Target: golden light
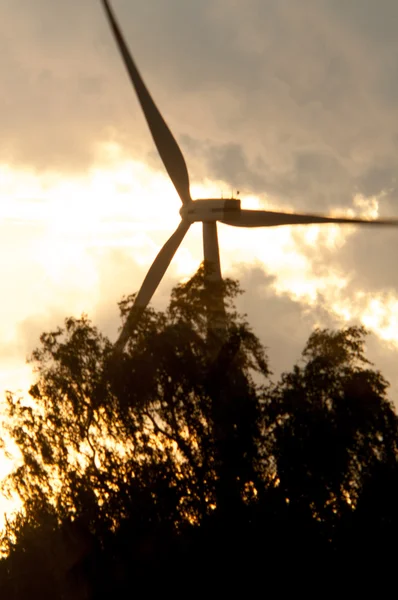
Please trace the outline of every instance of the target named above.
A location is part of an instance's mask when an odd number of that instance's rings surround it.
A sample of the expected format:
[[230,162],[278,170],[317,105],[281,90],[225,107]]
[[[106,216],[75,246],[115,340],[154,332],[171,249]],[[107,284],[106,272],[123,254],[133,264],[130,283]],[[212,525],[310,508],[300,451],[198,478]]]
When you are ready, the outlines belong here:
[[380,338],[393,344],[398,348],[398,300],[395,295],[391,294],[379,294],[373,295],[368,299],[365,307],[362,313],[362,321],[365,326],[374,331]]
[[[45,311],[52,293],[51,302],[57,304],[55,297],[62,293],[64,309],[91,311],[98,300],[101,256],[112,248],[119,249],[140,267],[147,268],[178,223],[180,202],[166,175],[155,171],[142,163],[128,159],[117,144],[103,144],[98,147],[97,164],[84,175],[65,180],[61,173],[35,173],[16,169],[4,164],[0,170],[1,225],[8,226],[8,245],[17,224],[24,223],[26,227],[22,246],[16,249],[22,297],[22,281],[29,283],[28,265],[36,268],[36,279],[30,282],[29,301],[19,300],[17,290],[13,290],[7,323],[0,324],[0,339],[10,338],[15,328],[11,325],[30,313]],[[221,259],[224,273],[233,271],[239,264],[259,265],[274,277],[272,285],[275,292],[312,305],[316,303],[319,292],[330,296],[332,310],[346,320],[357,313],[340,298],[347,284],[347,276],[333,268],[321,276],[313,271],[313,263],[306,248],[324,248],[331,250],[340,248],[355,231],[355,227],[313,225],[272,229],[248,230],[220,226]],[[202,259],[201,227],[193,226],[176,255],[170,272],[179,278],[191,275]],[[221,190],[228,187],[225,183],[207,181],[192,184],[192,197],[219,197]],[[374,217],[378,216],[378,198],[354,197],[353,204],[364,216]],[[242,207],[254,209],[263,208],[275,209],[269,198],[250,195],[242,199]],[[376,317],[375,307],[369,306],[364,313],[365,322],[381,328],[381,316]],[[132,273],[131,290],[136,289],[139,284]],[[353,214],[352,210],[336,210],[335,214]],[[1,264],[3,280],[8,266]],[[24,255],[28,258],[25,270],[23,264]],[[392,309],[379,307],[378,312]],[[34,236],[34,225],[40,227]]]
[[[24,328],[31,320],[46,323],[47,315],[55,314],[58,326],[65,315],[94,314],[100,304],[114,307],[115,320],[117,313],[116,302],[123,294],[138,290],[147,269],[164,243],[174,231],[179,221],[180,201],[166,175],[155,171],[143,163],[129,159],[115,143],[99,146],[96,165],[85,174],[67,179],[58,172],[37,173],[2,165],[0,169],[0,227],[2,246],[0,257],[0,278],[5,282],[0,320],[0,351],[3,347],[0,375],[0,393],[6,389],[27,390],[32,381],[31,370],[24,360],[39,340],[24,339]],[[275,294],[287,296],[308,306],[316,306],[320,294],[327,298],[329,311],[346,322],[355,318],[376,332],[379,337],[398,347],[398,297],[393,294],[368,294],[363,289],[347,295],[349,276],[330,264],[319,272],[312,257],[319,258],[323,250],[330,252],[340,249],[357,228],[319,225],[248,230],[219,225],[219,239],[223,273],[234,276],[237,268],[257,266],[273,277],[270,284]],[[168,273],[168,282],[187,278],[193,274],[203,258],[201,224],[194,224],[177,253]],[[196,198],[219,197],[229,187],[224,182],[206,180],[192,185],[192,196]],[[378,199],[355,196],[352,206],[370,219],[378,216]],[[265,196],[242,196],[242,207],[250,209],[279,209]],[[124,259],[128,261],[128,276],[118,280],[118,265]],[[339,215],[355,212],[346,209],[334,211]]]

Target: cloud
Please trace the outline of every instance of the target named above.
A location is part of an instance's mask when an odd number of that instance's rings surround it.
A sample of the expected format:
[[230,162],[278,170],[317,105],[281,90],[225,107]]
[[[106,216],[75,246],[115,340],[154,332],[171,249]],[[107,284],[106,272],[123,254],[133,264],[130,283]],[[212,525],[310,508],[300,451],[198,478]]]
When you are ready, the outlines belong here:
[[[386,80],[396,80],[398,43],[392,33],[396,7],[386,0],[366,8],[364,3],[307,0],[301,3],[252,0],[243,6],[220,0],[216,2],[186,3],[179,1],[143,3],[112,0],[136,59],[156,100],[185,149],[195,179],[207,174],[247,190],[265,193],[294,206],[314,209],[349,204],[355,192],[376,194],[395,185],[393,174],[397,167],[398,118],[395,91],[386,85]],[[110,138],[118,140],[135,157],[146,155],[154,150],[103,13],[101,3],[61,2],[16,0],[1,7],[5,50],[1,57],[7,92],[2,101],[0,123],[3,139],[1,159],[26,162],[36,168],[85,169],[95,158],[96,144]],[[191,160],[190,149],[195,143],[202,149],[200,161]],[[386,30],[386,46],[380,43],[380,32]]]
[[[212,187],[217,195],[239,189],[243,198],[257,196],[259,205],[318,212],[354,208],[358,215],[374,203],[380,215],[398,215],[397,187],[398,157],[398,40],[396,33],[398,6],[395,0],[302,0],[248,0],[244,3],[216,0],[202,2],[111,0],[143,76],[184,151],[194,186]],[[5,187],[1,194],[0,217],[10,199],[15,213],[16,201],[38,201],[29,214],[42,214],[30,231],[3,228],[0,272],[8,287],[5,295],[8,329],[1,332],[3,343],[7,345],[16,326],[25,353],[41,329],[65,315],[86,310],[111,336],[117,329],[116,302],[122,294],[137,290],[153,257],[176,225],[170,216],[170,230],[157,196],[177,219],[178,202],[170,185],[166,192],[164,172],[109,30],[100,1],[58,0],[5,0],[0,7],[0,69],[4,93],[0,99],[0,163],[7,163],[18,175],[31,173],[23,187]],[[220,227],[224,272],[239,275],[248,291],[244,301],[252,323],[270,349],[278,371],[294,361],[315,323],[341,324],[343,309],[357,319],[361,310],[366,311],[368,299],[357,295],[366,292],[382,299],[398,290],[394,258],[398,250],[397,232],[348,230],[334,235],[330,227],[308,244],[302,229],[291,235],[280,231],[229,235]],[[199,228],[189,233],[171,275],[166,279],[154,301],[165,306],[169,289],[189,264],[192,272],[201,259]],[[108,168],[104,142],[118,143],[124,162],[128,156],[133,162],[117,170],[117,158],[112,162],[114,184],[102,174]],[[80,223],[72,242],[83,255],[68,253],[60,241],[75,221]],[[109,215],[115,229],[110,232],[93,218],[110,197]],[[140,175],[139,162],[151,166],[146,182],[152,197],[134,182]],[[89,190],[84,177],[96,170],[95,189]],[[54,189],[53,176],[64,182],[49,201],[48,188]],[[53,227],[52,253],[42,240]],[[95,249],[88,251],[81,237],[85,231]],[[352,203],[361,193],[367,204],[359,206]],[[95,246],[102,235],[103,245],[114,245],[112,250]]]
[[286,293],[282,294],[276,293],[274,288],[275,278],[265,274],[263,270],[259,268],[251,269],[242,267],[234,274],[239,278],[240,284],[245,293],[239,299],[237,304],[240,312],[248,315],[248,319],[254,330],[268,349],[271,369],[276,380],[283,371],[288,371],[299,359],[306,340],[315,326],[321,323],[325,327],[333,328],[341,324],[337,318],[332,316],[319,304],[313,309],[309,310],[305,303],[292,300]]
[[334,257],[334,263],[351,276],[351,285],[356,288],[361,287],[370,291],[382,290],[391,291],[398,289],[398,273],[396,267],[396,258],[398,251],[398,236],[396,230],[371,230],[366,228],[348,240],[346,244]]
[[[308,307],[307,303],[292,300],[287,293],[279,294],[274,291],[275,278],[266,275],[262,269],[251,269],[242,267],[233,274],[239,278],[242,289],[246,292],[238,299],[237,305],[240,311],[248,315],[249,322],[268,350],[269,359],[274,381],[278,380],[282,372],[290,371],[295,363],[299,363],[306,342],[312,331],[316,328],[335,330],[339,328],[361,324],[358,319],[346,320],[332,311],[327,297],[319,295],[314,306]],[[398,377],[396,367],[398,359],[398,349],[396,345],[382,339],[370,331],[370,335],[366,339],[366,355],[374,364],[374,368],[379,369],[390,384],[389,397],[398,407]]]

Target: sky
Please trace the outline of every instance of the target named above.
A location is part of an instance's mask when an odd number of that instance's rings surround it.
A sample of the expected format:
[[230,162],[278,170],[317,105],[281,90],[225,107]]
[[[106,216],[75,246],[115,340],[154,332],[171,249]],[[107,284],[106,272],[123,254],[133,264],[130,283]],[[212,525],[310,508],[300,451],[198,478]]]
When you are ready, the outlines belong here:
[[[194,197],[228,197],[239,189],[243,207],[373,217],[398,215],[398,3],[394,0],[245,0],[203,0],[194,3],[183,0],[113,0],[112,4],[143,77],[186,156]],[[125,295],[137,291],[155,255],[178,225],[180,203],[159,159],[98,0],[0,0],[0,280],[3,284],[0,317],[0,390],[26,390],[33,377],[26,359],[38,344],[40,333],[62,324],[65,317],[85,313],[114,341],[119,325],[117,302]],[[368,355],[391,383],[391,398],[398,403],[398,272],[395,259],[398,249],[398,230],[327,226],[244,230],[218,226],[223,274],[239,279],[245,293],[238,304],[267,348],[275,376],[294,365],[314,327],[339,327],[361,323],[370,329]],[[173,285],[194,273],[202,258],[201,229],[198,223],[191,228],[152,302],[156,308],[165,308]]]

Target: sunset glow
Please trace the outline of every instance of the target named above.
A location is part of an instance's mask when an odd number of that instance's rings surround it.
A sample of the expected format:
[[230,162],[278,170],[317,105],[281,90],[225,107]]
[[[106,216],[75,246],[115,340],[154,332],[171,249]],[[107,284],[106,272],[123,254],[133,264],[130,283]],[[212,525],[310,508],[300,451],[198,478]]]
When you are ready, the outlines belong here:
[[[1,256],[0,267],[3,280],[12,272],[12,293],[4,295],[0,328],[1,341],[12,349],[8,360],[2,360],[1,388],[26,387],[30,379],[29,370],[24,364],[25,356],[18,352],[18,331],[21,323],[56,307],[59,317],[86,312],[94,317],[100,296],[102,260],[115,248],[132,264],[130,281],[117,282],[120,294],[136,291],[146,270],[179,221],[179,200],[165,175],[151,171],[146,165],[128,159],[117,146],[108,144],[100,147],[98,164],[84,176],[66,179],[59,173],[36,174],[2,165],[0,183],[2,243],[9,251]],[[398,326],[396,320],[398,297],[390,293],[386,299],[382,294],[367,301],[366,290],[358,290],[354,298],[344,297],[349,277],[331,265],[322,275],[314,273],[311,251],[340,249],[357,228],[319,225],[255,230],[233,229],[222,224],[219,228],[223,273],[233,276],[234,270],[243,264],[258,266],[274,277],[272,286],[276,294],[286,294],[294,300],[314,306],[320,293],[330,298],[330,309],[345,322],[355,317],[382,338],[398,346]],[[172,263],[168,276],[180,280],[193,274],[202,259],[201,226],[194,225]],[[345,214],[378,217],[377,198],[354,197],[352,209],[346,209]],[[220,184],[208,182],[192,185],[194,197],[215,197]],[[241,200],[244,208],[274,208],[267,198],[250,196]],[[118,294],[111,294],[115,304],[115,318]]]

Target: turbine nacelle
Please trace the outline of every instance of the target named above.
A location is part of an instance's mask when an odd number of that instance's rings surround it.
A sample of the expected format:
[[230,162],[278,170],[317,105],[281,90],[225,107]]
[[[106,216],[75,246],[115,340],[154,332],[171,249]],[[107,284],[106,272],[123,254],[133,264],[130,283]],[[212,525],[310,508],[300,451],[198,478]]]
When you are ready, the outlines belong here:
[[237,199],[199,199],[183,205],[180,212],[182,219],[191,223],[196,222],[213,222],[239,214],[241,210],[241,201]]

